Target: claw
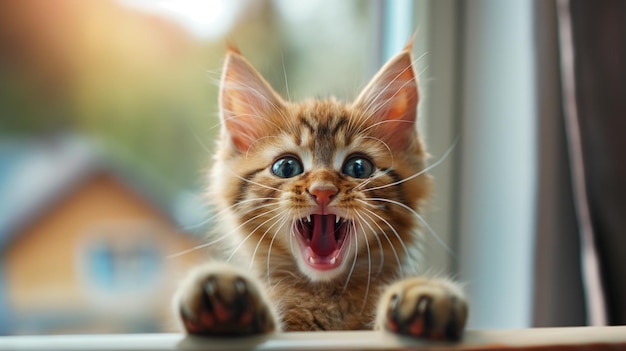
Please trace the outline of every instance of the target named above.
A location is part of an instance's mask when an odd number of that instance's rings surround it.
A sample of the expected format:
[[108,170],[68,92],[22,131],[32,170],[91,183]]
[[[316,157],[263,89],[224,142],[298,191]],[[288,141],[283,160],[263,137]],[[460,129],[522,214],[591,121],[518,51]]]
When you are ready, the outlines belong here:
[[222,335],[227,336],[248,335],[266,333],[275,330],[276,326],[274,318],[267,318],[272,315],[267,304],[252,283],[244,277],[215,271],[201,277],[197,281],[194,289],[189,290],[189,296],[181,300],[180,313],[183,325],[188,333],[203,335]]

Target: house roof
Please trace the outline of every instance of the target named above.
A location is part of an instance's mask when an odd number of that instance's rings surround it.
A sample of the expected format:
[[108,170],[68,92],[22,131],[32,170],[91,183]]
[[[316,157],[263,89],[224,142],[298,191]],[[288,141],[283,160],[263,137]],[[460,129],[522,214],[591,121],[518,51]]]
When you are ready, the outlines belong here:
[[174,225],[183,225],[176,217],[176,210],[172,205],[178,204],[167,194],[154,184],[154,180],[148,180],[112,162],[100,152],[96,145],[86,139],[73,135],[42,140],[0,139],[0,251],[2,251],[20,230],[41,215],[58,200],[97,173],[104,171],[114,176],[171,220]]

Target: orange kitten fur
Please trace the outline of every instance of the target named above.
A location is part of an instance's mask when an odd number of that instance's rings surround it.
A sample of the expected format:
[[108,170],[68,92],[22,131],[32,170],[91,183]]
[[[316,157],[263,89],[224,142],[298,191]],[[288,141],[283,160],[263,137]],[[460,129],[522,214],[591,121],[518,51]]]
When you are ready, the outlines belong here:
[[298,103],[284,101],[237,50],[230,50],[226,58],[220,92],[222,132],[211,176],[210,195],[220,215],[213,239],[227,242],[225,256],[229,264],[210,263],[196,270],[179,290],[177,300],[183,325],[188,333],[216,335],[241,335],[283,330],[337,330],[378,328],[422,337],[456,339],[461,335],[468,313],[463,293],[451,282],[428,278],[412,278],[419,226],[419,208],[429,195],[431,179],[424,171],[426,152],[415,125],[419,97],[410,45],[385,65],[352,104],[344,104],[334,99],[305,101]]

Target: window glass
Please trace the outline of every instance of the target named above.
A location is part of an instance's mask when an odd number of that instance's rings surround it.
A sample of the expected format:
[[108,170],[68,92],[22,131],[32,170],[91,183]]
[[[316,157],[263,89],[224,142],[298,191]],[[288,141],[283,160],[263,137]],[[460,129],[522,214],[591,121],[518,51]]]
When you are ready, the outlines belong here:
[[[217,93],[223,59],[228,43],[236,46],[286,99],[333,96],[351,101],[377,68],[378,15],[374,2],[321,0],[283,1],[231,0],[153,0],[33,1],[0,1],[0,187],[4,196],[0,197],[0,330],[1,334],[54,333],[148,332],[171,329],[170,297],[178,279],[202,257],[200,253],[169,257],[197,245],[206,229],[208,210],[201,200],[218,128]],[[111,230],[95,241],[87,237],[92,226],[123,221],[140,222],[159,228],[146,236],[130,229],[121,242],[119,230]],[[139,303],[123,305],[133,288],[144,296]],[[144,288],[157,281],[171,283],[146,294]],[[125,312],[116,315],[113,306]]]

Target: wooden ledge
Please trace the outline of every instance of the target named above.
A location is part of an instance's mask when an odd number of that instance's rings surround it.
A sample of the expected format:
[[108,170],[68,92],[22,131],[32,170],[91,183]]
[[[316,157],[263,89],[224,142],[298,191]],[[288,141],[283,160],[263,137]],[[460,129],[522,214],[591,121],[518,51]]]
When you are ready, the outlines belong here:
[[77,335],[57,336],[16,336],[0,337],[0,351],[37,350],[71,351],[76,350],[127,351],[150,350],[315,350],[471,350],[518,350],[522,349],[541,350],[626,350],[626,326],[611,327],[539,328],[516,330],[468,330],[462,342],[456,343],[427,342],[382,332],[362,331],[338,332],[302,332],[280,333],[259,337],[226,339],[189,337],[179,334]]

